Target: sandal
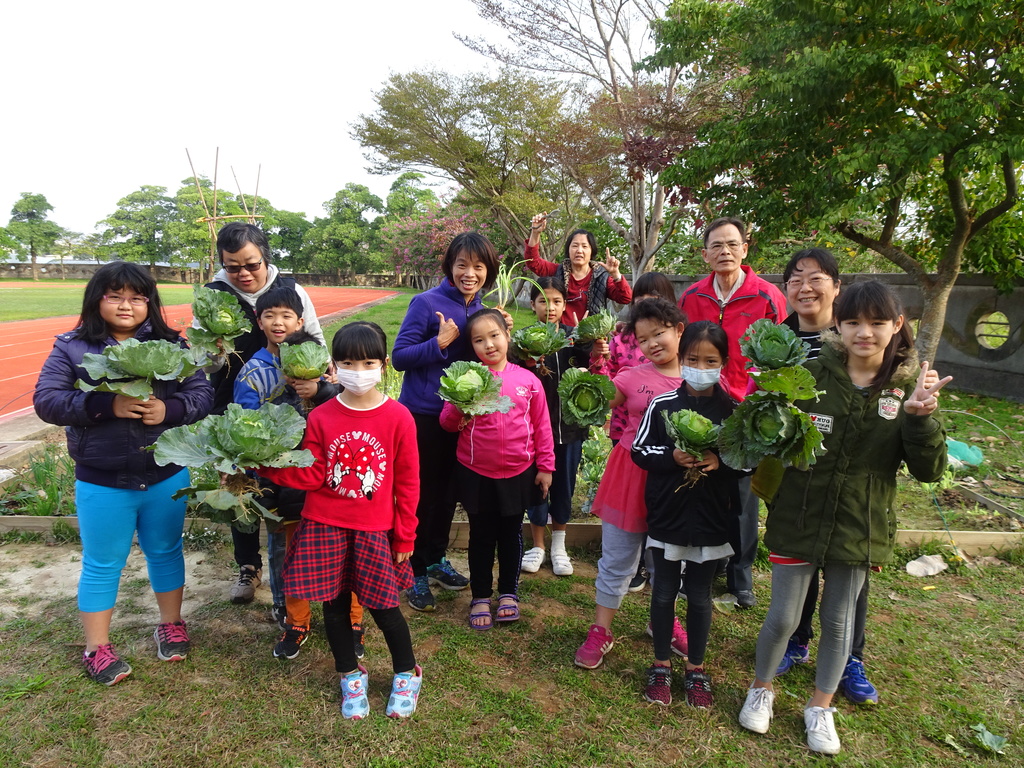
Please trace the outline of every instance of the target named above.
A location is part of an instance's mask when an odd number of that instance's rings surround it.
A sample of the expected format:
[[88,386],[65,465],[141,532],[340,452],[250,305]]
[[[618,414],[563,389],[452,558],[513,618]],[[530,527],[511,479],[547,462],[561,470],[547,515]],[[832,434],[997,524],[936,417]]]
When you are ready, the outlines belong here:
[[[513,594],[503,594],[499,596],[499,603],[497,609],[496,622],[513,622],[519,620],[520,614],[517,596]],[[513,602],[502,604],[501,601],[507,599]]]
[[[486,631],[493,628],[493,621],[490,608],[491,602],[490,598],[472,599],[470,606],[470,610],[468,619],[470,628],[477,631]],[[479,605],[486,606],[486,610],[472,610]],[[476,624],[473,622],[478,619],[486,619],[485,623]]]

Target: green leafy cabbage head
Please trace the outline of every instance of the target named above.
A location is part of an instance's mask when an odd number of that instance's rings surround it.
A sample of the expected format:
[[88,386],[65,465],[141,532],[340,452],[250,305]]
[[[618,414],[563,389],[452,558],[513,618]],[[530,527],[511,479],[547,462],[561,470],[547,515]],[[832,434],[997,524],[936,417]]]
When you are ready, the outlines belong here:
[[297,379],[308,380],[319,379],[326,371],[330,362],[330,354],[327,349],[316,341],[308,341],[296,345],[284,343],[279,344],[279,352],[282,370],[286,376]]
[[252,329],[252,324],[245,315],[236,298],[230,293],[201,286],[195,286],[192,307],[193,315],[199,327],[194,326],[187,331],[191,345],[213,355],[225,354],[234,351],[233,340]]
[[766,457],[774,457],[787,466],[807,469],[822,451],[822,436],[808,415],[786,401],[785,397],[773,392],[760,391],[750,394],[722,424],[719,434],[720,457],[730,466],[737,468],[754,468]]
[[463,414],[471,416],[482,415],[496,412],[507,413],[513,405],[510,398],[501,394],[501,380],[481,363],[469,361],[457,361],[442,372],[438,397],[455,405]]
[[579,341],[591,341],[609,337],[614,330],[617,319],[615,315],[605,309],[600,312],[586,317],[579,321],[575,331],[575,339]]
[[810,347],[798,337],[794,331],[785,325],[778,325],[765,317],[751,324],[739,342],[741,353],[750,361],[750,365],[762,371],[801,365],[807,358]]
[[117,393],[146,400],[153,394],[152,381],[157,380],[184,380],[199,370],[206,361],[205,355],[176,343],[164,340],[150,340],[144,342],[131,338],[116,344],[108,346],[100,353],[84,353],[82,364],[90,378],[100,383],[93,385],[79,379],[76,386],[85,391],[104,391]]
[[610,402],[615,396],[615,386],[608,377],[596,374],[577,368],[571,368],[566,371],[558,385],[557,391],[561,406],[562,419],[568,424],[583,426],[599,426],[604,424],[610,411]]
[[674,412],[662,412],[668,434],[673,440],[676,447],[698,458],[703,457],[704,451],[709,449],[717,443],[719,427],[702,415],[692,410],[681,410]]
[[520,357],[531,357],[536,359],[563,349],[569,345],[569,339],[557,323],[538,323],[515,331],[512,336],[513,351]]

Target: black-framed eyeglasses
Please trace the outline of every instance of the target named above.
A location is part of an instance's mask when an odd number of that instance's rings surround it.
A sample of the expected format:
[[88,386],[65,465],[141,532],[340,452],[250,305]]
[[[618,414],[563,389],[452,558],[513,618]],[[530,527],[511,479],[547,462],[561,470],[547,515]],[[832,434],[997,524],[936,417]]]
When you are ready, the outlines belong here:
[[149,298],[142,296],[125,297],[118,294],[104,294],[102,298],[108,303],[114,305],[119,305],[126,301],[132,306],[137,307],[145,306],[149,302]]
[[245,270],[252,274],[259,271],[265,259],[261,257],[258,261],[239,265],[222,265],[225,271],[231,274],[237,274],[243,270]]

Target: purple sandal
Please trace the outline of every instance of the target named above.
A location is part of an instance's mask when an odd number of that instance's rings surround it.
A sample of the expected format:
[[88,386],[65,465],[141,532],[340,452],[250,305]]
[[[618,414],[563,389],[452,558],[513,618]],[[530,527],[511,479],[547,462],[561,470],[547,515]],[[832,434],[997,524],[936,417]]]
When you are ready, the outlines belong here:
[[[493,621],[490,608],[491,602],[490,598],[473,599],[470,604],[469,621],[470,628],[477,631],[486,631],[493,628]],[[474,611],[473,608],[479,605],[485,605],[487,610],[480,610]],[[473,623],[475,619],[483,619],[486,618],[486,623],[478,624]]]
[[[512,594],[503,594],[499,596],[499,603],[497,609],[497,615],[495,620],[498,622],[513,622],[519,620],[520,614],[517,595]],[[514,603],[502,605],[500,601],[504,599],[511,599]]]

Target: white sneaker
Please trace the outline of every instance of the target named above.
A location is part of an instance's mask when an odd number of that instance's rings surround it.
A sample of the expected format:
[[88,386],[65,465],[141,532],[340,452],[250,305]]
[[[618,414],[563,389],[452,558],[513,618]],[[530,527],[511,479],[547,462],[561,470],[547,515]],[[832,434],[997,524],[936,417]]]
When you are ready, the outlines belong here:
[[807,743],[810,750],[821,754],[834,755],[840,752],[841,744],[835,729],[834,719],[835,707],[829,707],[807,706],[804,711],[804,718],[807,736]]
[[742,727],[755,733],[767,733],[773,714],[774,692],[766,688],[751,687],[748,691],[745,701],[739,714],[739,722]]
[[538,572],[545,558],[545,549],[541,547],[534,547],[524,553],[521,562],[521,572],[534,573]]
[[553,550],[551,554],[551,561],[553,573],[557,576],[569,576],[573,574],[574,570],[570,559],[565,551],[555,551]]

